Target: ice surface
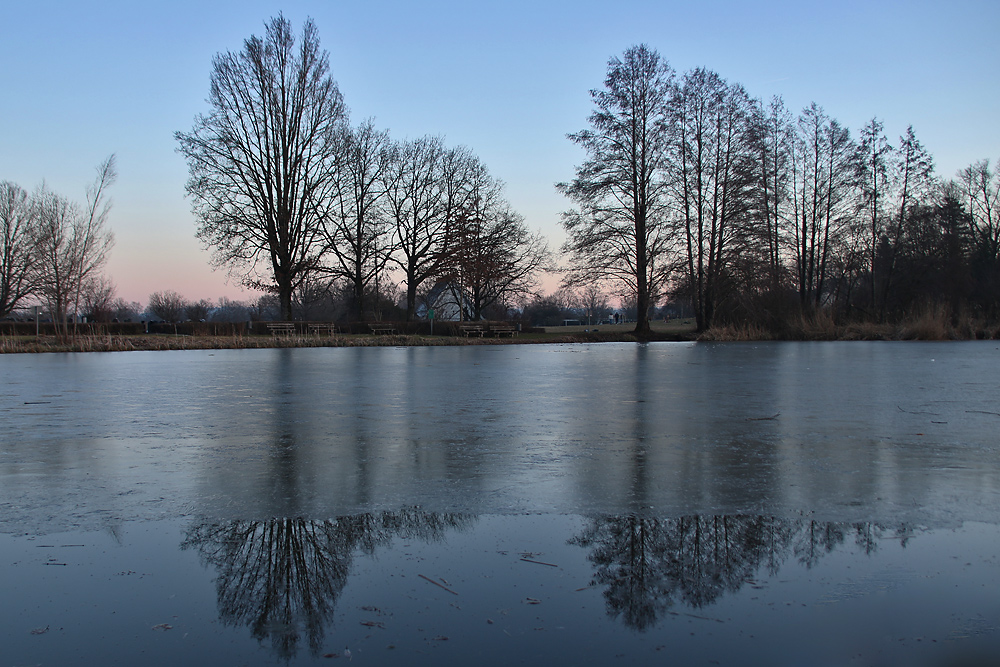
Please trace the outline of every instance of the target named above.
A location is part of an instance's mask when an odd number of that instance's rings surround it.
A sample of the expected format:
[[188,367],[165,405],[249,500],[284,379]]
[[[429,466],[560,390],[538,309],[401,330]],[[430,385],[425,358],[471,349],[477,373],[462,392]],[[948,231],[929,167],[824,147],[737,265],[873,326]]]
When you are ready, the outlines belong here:
[[334,655],[372,664],[606,664],[621,658],[632,664],[974,664],[1000,652],[1000,562],[1000,350],[986,343],[846,343],[688,344],[302,349],[0,356],[0,627],[4,627],[3,657],[11,664],[310,664]]

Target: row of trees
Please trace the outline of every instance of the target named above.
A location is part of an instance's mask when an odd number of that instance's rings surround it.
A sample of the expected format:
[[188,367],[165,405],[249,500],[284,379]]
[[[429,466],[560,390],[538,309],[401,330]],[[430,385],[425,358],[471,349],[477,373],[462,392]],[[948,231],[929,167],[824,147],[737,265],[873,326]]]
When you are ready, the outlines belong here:
[[116,178],[115,159],[112,155],[98,167],[96,181],[87,189],[85,204],[79,204],[42,186],[32,194],[12,182],[0,182],[0,317],[4,317],[30,299],[42,302],[63,334],[68,334],[68,317],[78,312],[86,299],[106,289],[106,282],[100,273],[115,239],[106,224],[111,204],[107,191]]
[[648,308],[668,292],[691,301],[700,331],[720,321],[757,319],[768,325],[789,315],[826,309],[875,320],[889,319],[926,300],[945,302],[955,314],[964,308],[994,318],[1000,309],[1000,228],[998,224],[1000,177],[985,160],[962,171],[956,181],[942,182],[934,176],[932,159],[910,128],[891,146],[881,122],[873,117],[853,139],[850,131],[813,103],[794,117],[777,97],[768,102],[752,98],[743,87],[701,67],[678,76],[655,50],[641,44],[610,60],[603,89],[590,91],[595,105],[588,129],[568,137],[588,152],[573,181],[556,186],[577,205],[562,220],[568,239],[563,249],[569,262],[565,285],[585,285],[600,281],[617,284],[620,293],[635,296],[639,309],[637,332],[648,331]]
[[[565,287],[617,294],[636,309],[637,332],[648,333],[650,312],[666,298],[690,303],[700,331],[719,323],[747,322],[776,326],[793,317],[822,310],[873,320],[889,320],[928,302],[946,305],[953,318],[964,312],[995,319],[1000,312],[1000,174],[986,160],[971,165],[950,182],[935,178],[932,158],[909,127],[893,146],[875,117],[855,137],[814,103],[794,117],[778,97],[766,102],[751,97],[744,88],[700,67],[679,76],[653,49],[641,44],[610,60],[603,89],[591,91],[595,106],[588,129],[569,136],[588,153],[572,181],[557,186],[577,207],[564,214]],[[213,62],[209,115],[198,117],[191,132],[175,134],[190,171],[188,186],[202,241],[214,250],[214,260],[252,287],[275,295],[282,320],[321,304],[326,318],[346,296],[347,308],[336,319],[369,319],[402,302],[406,320],[449,300],[459,318],[476,319],[533,296],[538,273],[551,267],[546,244],[506,202],[501,184],[471,151],[431,136],[396,142],[369,120],[353,127],[311,20],[296,39],[282,16],[268,23],[265,38],[250,37],[241,52],[220,54]],[[43,188],[30,195],[14,183],[0,184],[3,241],[0,269],[0,317],[34,297],[64,326],[69,312],[125,310],[133,304],[113,303],[114,288],[98,274],[114,239],[105,227],[115,160],[107,160],[81,206]]]
[[337,281],[351,286],[356,319],[371,316],[370,294],[377,298],[394,270],[406,284],[406,319],[415,317],[418,292],[429,282],[444,285],[466,317],[477,320],[490,305],[511,300],[532,289],[537,271],[548,266],[548,252],[542,236],[531,232],[503,196],[503,186],[466,147],[449,148],[437,136],[397,142],[369,121],[351,127],[345,103],[329,71],[328,54],[320,49],[316,26],[309,20],[296,40],[290,22],[280,16],[268,22],[265,38],[250,37],[241,52],[219,54],[213,61],[209,114],[198,117],[191,132],[175,134],[181,151],[188,163],[190,175],[187,187],[199,225],[198,237],[214,251],[214,262],[235,272],[245,285],[278,295],[283,319],[292,319],[293,292],[312,283]]

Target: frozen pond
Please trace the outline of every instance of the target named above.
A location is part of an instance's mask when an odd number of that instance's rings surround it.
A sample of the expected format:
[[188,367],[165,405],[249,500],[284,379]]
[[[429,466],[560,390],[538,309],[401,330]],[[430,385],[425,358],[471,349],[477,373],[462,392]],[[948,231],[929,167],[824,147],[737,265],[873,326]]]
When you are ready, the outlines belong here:
[[425,664],[651,661],[798,664],[937,664],[942,658],[970,660],[1000,651],[1000,352],[996,343],[852,343],[531,345],[439,348],[338,348],[0,356],[0,570],[4,656],[10,664],[133,663],[306,664],[351,650],[351,662]]

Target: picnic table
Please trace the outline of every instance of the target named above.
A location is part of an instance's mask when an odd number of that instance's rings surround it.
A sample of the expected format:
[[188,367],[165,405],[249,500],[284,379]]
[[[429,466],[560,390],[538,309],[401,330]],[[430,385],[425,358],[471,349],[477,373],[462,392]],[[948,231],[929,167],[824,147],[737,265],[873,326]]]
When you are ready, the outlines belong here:
[[279,334],[291,335],[296,332],[295,324],[291,322],[271,322],[266,325],[271,334],[275,336]]
[[323,323],[314,323],[308,325],[310,333],[317,335],[321,333],[325,333],[328,335],[332,335],[337,333],[337,327],[335,324]]
[[502,336],[508,336],[512,338],[518,333],[514,325],[506,324],[493,324],[489,326],[489,332],[493,334],[498,338]]

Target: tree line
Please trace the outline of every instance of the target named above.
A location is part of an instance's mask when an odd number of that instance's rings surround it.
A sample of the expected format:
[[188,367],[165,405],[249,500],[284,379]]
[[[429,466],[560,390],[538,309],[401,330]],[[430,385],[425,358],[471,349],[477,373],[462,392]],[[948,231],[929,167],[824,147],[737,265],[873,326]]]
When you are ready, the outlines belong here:
[[308,19],[297,39],[288,20],[279,15],[267,24],[265,36],[246,39],[242,52],[217,54],[213,62],[208,114],[197,117],[192,131],[175,135],[190,170],[187,188],[199,226],[198,237],[214,251],[214,261],[239,276],[244,285],[277,295],[283,319],[292,319],[293,292],[317,283],[348,285],[353,301],[353,316],[360,320],[374,315],[370,302],[378,299],[394,270],[406,283],[406,320],[415,318],[419,293],[438,287],[437,294],[450,296],[464,318],[479,319],[487,309],[533,290],[536,273],[550,262],[547,246],[540,234],[532,233],[503,196],[503,186],[467,147],[449,147],[437,136],[395,142],[369,120],[352,127],[342,96],[329,72],[328,54],[320,48],[316,26]]
[[[568,136],[587,153],[571,181],[556,186],[575,206],[563,214],[563,285],[547,298],[537,293],[539,273],[553,268],[547,244],[506,201],[503,185],[470,149],[430,136],[395,141],[369,119],[353,126],[311,20],[297,37],[281,15],[267,23],[265,37],[249,37],[241,51],[218,54],[213,61],[208,113],[197,117],[192,130],[174,135],[190,169],[187,187],[202,242],[213,251],[213,262],[267,297],[251,304],[225,303],[227,320],[238,311],[262,318],[415,319],[450,303],[449,318],[506,317],[514,307],[556,321],[572,300],[589,322],[606,318],[613,295],[645,335],[658,305],[693,314],[700,332],[717,325],[753,325],[781,334],[794,321],[821,316],[888,323],[931,307],[951,318],[1000,319],[1000,171],[987,160],[975,162],[949,180],[935,176],[932,158],[910,126],[893,142],[876,117],[854,134],[814,102],[794,115],[778,96],[765,102],[704,67],[679,74],[648,45],[633,46],[610,60],[603,87],[590,91],[594,106],[587,129]],[[114,299],[114,286],[100,273],[114,240],[106,225],[115,170],[113,155],[102,166],[82,205],[41,187],[31,194],[13,183],[0,183],[0,318],[32,300],[43,303],[66,333],[69,315],[85,311],[96,317],[141,317],[142,306]],[[178,294],[151,294],[149,312],[162,319],[178,319]],[[182,304],[187,319],[206,319],[214,308],[207,301]]]
[[766,102],[752,97],[743,87],[701,67],[679,75],[649,46],[637,45],[610,60],[603,88],[590,91],[594,106],[587,129],[568,137],[588,153],[572,181],[556,186],[577,206],[563,215],[568,265],[564,286],[604,284],[638,302],[637,333],[648,332],[649,309],[663,299],[683,300],[691,304],[700,332],[717,324],[754,323],[778,330],[793,318],[825,312],[834,316],[884,322],[929,305],[944,307],[951,318],[970,316],[996,319],[1000,311],[1000,201],[1000,174],[985,159],[961,171],[953,181],[935,177],[932,157],[909,126],[896,142],[890,142],[881,121],[873,117],[855,136],[814,102],[795,116],[778,96]]

